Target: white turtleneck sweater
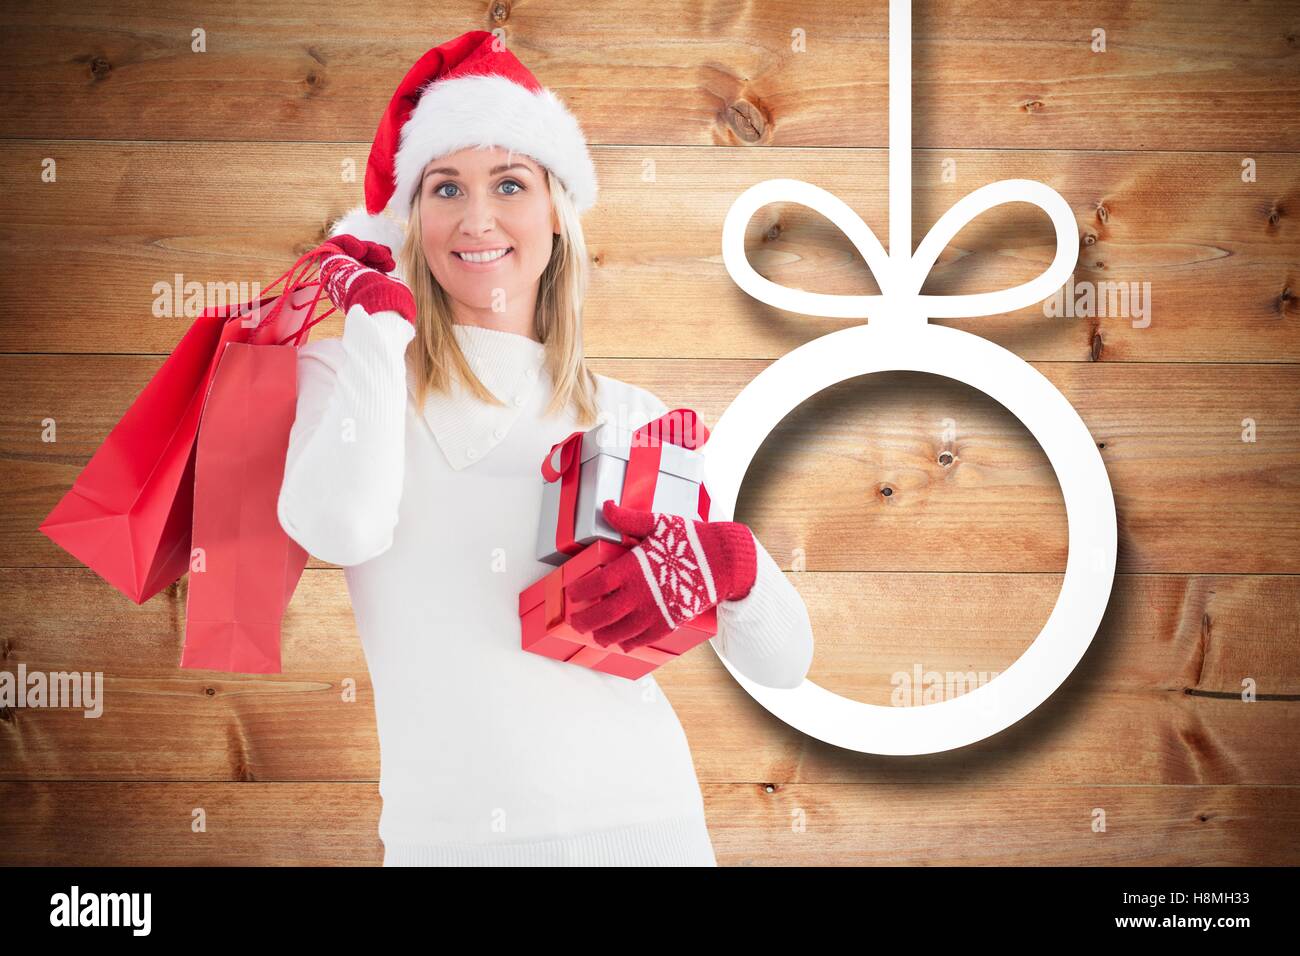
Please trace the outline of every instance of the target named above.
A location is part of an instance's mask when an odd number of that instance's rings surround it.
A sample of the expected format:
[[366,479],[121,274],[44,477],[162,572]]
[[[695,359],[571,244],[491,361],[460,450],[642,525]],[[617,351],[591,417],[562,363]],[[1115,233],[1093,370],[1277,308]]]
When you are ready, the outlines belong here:
[[[453,332],[475,370],[506,407],[492,407],[455,386],[453,395],[433,395],[419,410],[404,353],[415,329],[395,312],[368,313],[357,305],[346,314],[343,337],[312,342],[298,352],[298,402],[278,505],[280,522],[288,534],[316,557],[342,566],[372,682],[381,761],[379,833],[385,848],[384,865],[647,864],[716,865],[690,750],[679,720],[651,674],[635,682],[522,650],[517,595],[554,568],[534,556],[543,484],[539,465],[550,447],[578,428],[570,414],[542,418],[550,387],[542,344],[515,333],[457,324]],[[757,579],[745,599],[720,603],[714,648],[747,677],[770,686],[798,687],[812,662],[812,636],[805,605],[767,551],[759,544]],[[637,426],[668,411],[666,404],[644,389],[598,374],[601,413]]]

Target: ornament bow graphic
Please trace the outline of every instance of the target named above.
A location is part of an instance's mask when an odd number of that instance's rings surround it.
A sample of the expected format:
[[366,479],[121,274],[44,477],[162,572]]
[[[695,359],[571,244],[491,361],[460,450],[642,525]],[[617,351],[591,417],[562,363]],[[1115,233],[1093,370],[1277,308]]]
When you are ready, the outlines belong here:
[[[1055,606],[1033,644],[992,681],[953,698],[921,706],[883,707],[841,697],[807,679],[794,688],[771,688],[741,675],[723,653],[729,635],[721,632],[710,643],[741,686],[769,711],[805,733],[843,748],[879,754],[922,754],[962,747],[1001,731],[1036,708],[1066,679],[1088,648],[1108,603],[1116,564],[1117,522],[1109,476],[1089,430],[1071,404],[1041,372],[1007,349],[975,334],[929,322],[930,318],[970,317],[1010,312],[1046,298],[1066,281],[1078,261],[1077,227],[1069,204],[1052,188],[1031,180],[1006,179],[972,191],[946,211],[912,253],[911,154],[911,0],[891,0],[889,19],[889,252],[853,209],[826,190],[795,179],[775,179],[753,185],[735,200],[723,223],[723,262],[731,278],[754,299],[790,312],[837,318],[864,318],[869,321],[821,335],[783,355],[748,382],[720,417],[703,452],[714,520],[731,520],[747,467],[773,427],[805,399],[837,382],[878,371],[911,370],[940,375],[974,386],[1010,410],[1030,431],[1054,468],[1065,504],[1069,539],[1065,574]],[[774,202],[796,202],[822,214],[846,234],[874,275],[881,291],[873,295],[820,294],[782,286],[759,275],[748,262],[743,239],[748,222],[759,208]],[[1011,202],[1030,202],[1046,212],[1055,227],[1056,248],[1052,263],[1036,278],[1008,289],[968,295],[928,295],[920,292],[940,254],[962,228],[991,207]]]
[[[817,186],[794,179],[771,179],[750,187],[735,200],[724,221],[722,240],[723,263],[733,281],[754,298],[783,310],[824,317],[866,318],[875,323],[924,323],[930,318],[969,317],[1006,313],[1041,300],[1064,284],[1078,261],[1078,236],[1074,216],[1067,202],[1054,189],[1033,180],[1011,179],[988,184],[966,195],[942,215],[912,254],[911,39],[911,0],[891,0],[889,18],[889,249],[888,253],[868,225],[843,201]],[[744,230],[756,210],[775,202],[793,202],[815,210],[835,224],[857,249],[878,283],[882,293],[870,295],[821,294],[781,286],[758,274],[748,262],[744,245]],[[966,295],[930,295],[919,292],[938,258],[963,227],[989,209],[1010,202],[1030,202],[1047,213],[1055,227],[1056,251],[1052,264],[1036,278],[1009,289]]]
[[[1042,300],[1064,284],[1076,265],[1078,253],[1076,225],[1070,206],[1054,189],[1032,180],[1012,179],[989,184],[969,193],[946,211],[911,254],[910,221],[904,238],[896,235],[891,224],[890,253],[886,253],[873,231],[849,206],[828,191],[797,179],[771,179],[752,186],[736,199],[724,220],[722,244],[724,264],[732,279],[752,297],[783,310],[825,317],[866,318],[873,322],[926,322],[929,318],[968,317],[1007,313]],[[877,280],[882,293],[869,295],[822,294],[782,286],[756,273],[745,254],[744,233],[751,216],[761,207],[778,202],[793,202],[815,210],[836,225],[853,244]],[[965,295],[936,295],[919,293],[939,255],[962,228],[988,209],[1008,202],[1029,202],[1048,212],[1056,231],[1056,252],[1052,264],[1033,280],[1003,290]],[[910,164],[900,173],[894,166],[891,151],[890,213],[911,203]]]

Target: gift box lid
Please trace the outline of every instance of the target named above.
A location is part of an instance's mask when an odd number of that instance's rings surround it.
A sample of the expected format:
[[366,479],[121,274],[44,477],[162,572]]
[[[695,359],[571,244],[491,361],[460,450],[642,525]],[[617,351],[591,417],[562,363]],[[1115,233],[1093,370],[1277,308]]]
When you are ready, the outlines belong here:
[[[587,431],[583,436],[580,459],[584,463],[593,457],[602,454],[626,460],[630,459],[632,435],[636,431],[607,421]],[[659,470],[698,484],[703,481],[704,459],[701,451],[661,440],[662,451]]]

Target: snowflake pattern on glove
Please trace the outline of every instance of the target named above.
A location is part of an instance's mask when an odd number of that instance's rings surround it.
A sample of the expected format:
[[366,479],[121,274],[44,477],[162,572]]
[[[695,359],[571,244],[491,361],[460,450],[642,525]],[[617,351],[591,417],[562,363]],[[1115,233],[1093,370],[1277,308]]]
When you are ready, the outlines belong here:
[[391,252],[386,246],[344,234],[330,239],[315,250],[323,255],[319,268],[319,279],[324,293],[336,307],[346,314],[355,305],[361,305],[369,314],[391,309],[415,325],[417,312],[412,291],[404,283],[388,275],[396,267]]
[[320,273],[325,293],[334,305],[346,304],[348,289],[356,279],[367,272],[378,272],[342,253],[328,257],[321,262]]
[[711,572],[692,524],[682,517],[665,513],[659,515],[654,531],[634,550],[655,600],[668,625],[673,628],[697,616],[717,601]]

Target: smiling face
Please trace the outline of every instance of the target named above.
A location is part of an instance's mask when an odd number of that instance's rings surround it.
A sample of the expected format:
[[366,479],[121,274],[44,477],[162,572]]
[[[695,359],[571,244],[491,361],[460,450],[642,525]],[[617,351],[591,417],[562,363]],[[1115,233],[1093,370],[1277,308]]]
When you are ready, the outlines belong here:
[[474,311],[512,309],[535,302],[539,279],[551,257],[554,239],[559,230],[544,169],[529,157],[495,148],[468,148],[435,159],[426,166],[419,194],[422,250],[434,279],[454,301]]

